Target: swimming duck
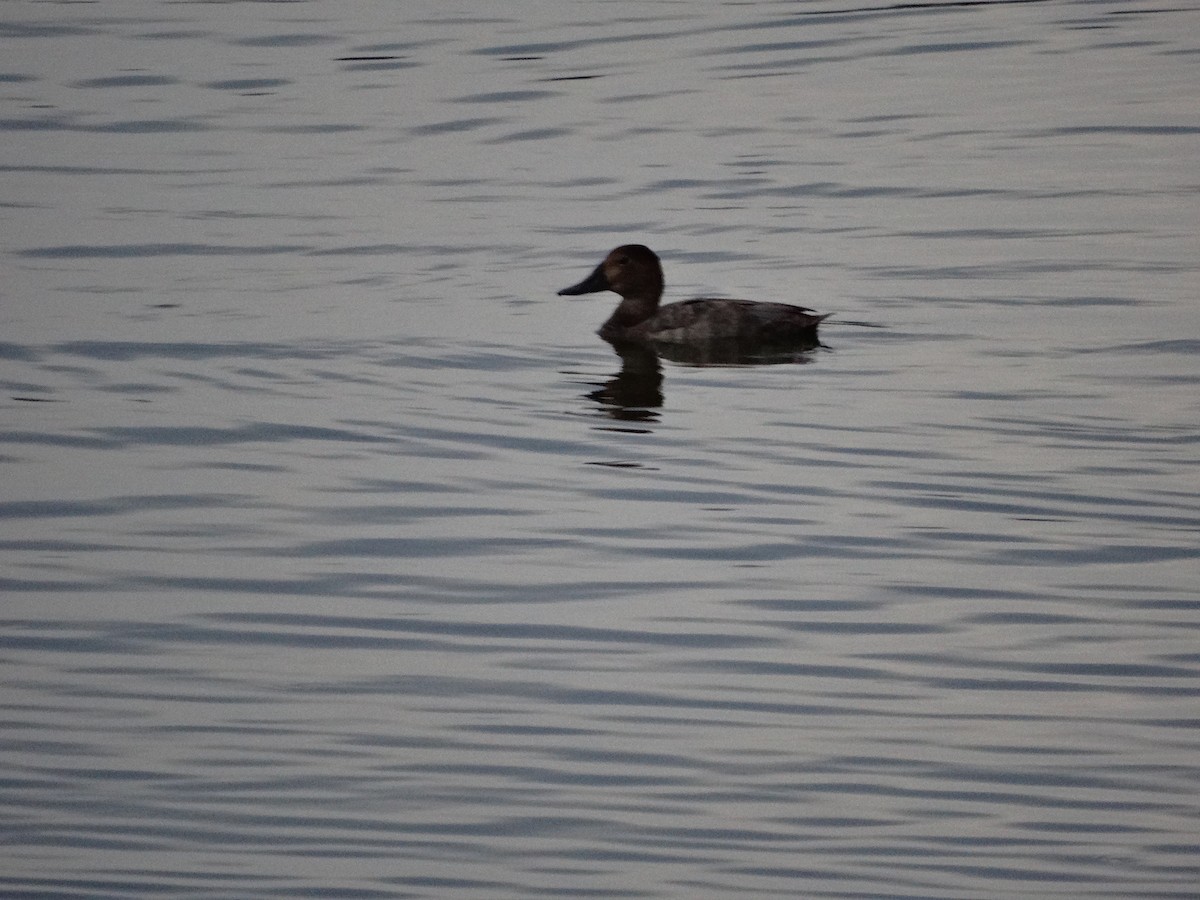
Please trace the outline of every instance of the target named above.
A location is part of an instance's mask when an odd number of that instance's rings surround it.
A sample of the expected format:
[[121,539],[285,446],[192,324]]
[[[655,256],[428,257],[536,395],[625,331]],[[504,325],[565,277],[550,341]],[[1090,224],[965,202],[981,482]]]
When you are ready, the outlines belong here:
[[611,290],[623,298],[616,310],[597,333],[610,342],[648,341],[672,344],[694,344],[723,341],[745,344],[774,344],[801,341],[815,342],[817,325],[829,315],[789,304],[720,298],[701,298],[660,305],[664,282],[660,258],[645,245],[629,244],[613,249],[590,275],[578,284],[558,291],[559,296],[572,296]]

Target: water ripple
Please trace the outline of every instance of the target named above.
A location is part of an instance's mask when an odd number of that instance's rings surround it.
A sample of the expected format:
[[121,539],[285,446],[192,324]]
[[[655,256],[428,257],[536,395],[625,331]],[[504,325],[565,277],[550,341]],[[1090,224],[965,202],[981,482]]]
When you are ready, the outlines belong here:
[[[1193,12],[1168,6],[1004,2],[604,7],[561,4],[480,14],[312,3],[159,5],[151,18],[97,4],[36,4],[3,25],[6,261],[0,358],[0,547],[4,896],[372,897],[889,898],[1044,896],[1192,898],[1197,880],[1197,619],[1195,146]],[[667,353],[620,356],[593,334],[615,301],[555,297],[572,273],[623,241],[650,242],[667,263],[668,294],[784,299],[836,313],[803,358],[737,360]]]

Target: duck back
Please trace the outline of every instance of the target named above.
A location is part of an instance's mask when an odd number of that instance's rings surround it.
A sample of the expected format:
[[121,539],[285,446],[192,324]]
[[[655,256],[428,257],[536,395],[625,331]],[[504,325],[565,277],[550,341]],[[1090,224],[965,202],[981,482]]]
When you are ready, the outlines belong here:
[[788,304],[721,298],[698,298],[662,306],[649,318],[633,326],[624,328],[611,321],[601,329],[601,336],[617,338],[643,338],[665,343],[698,343],[718,341],[732,341],[740,343],[785,343],[815,336],[817,326],[826,316],[805,308]]

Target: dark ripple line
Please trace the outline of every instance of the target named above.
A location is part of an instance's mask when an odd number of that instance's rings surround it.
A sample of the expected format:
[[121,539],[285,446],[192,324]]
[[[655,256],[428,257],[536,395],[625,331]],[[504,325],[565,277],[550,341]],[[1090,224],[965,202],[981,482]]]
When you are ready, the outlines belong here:
[[1084,676],[1122,678],[1195,678],[1200,672],[1193,668],[1144,663],[1068,663],[1024,664],[1005,661],[1003,668],[1010,671],[1020,671],[1071,676]]
[[75,518],[118,515],[156,510],[199,509],[250,505],[251,501],[239,495],[215,493],[192,494],[122,495],[88,501],[62,500],[0,501],[0,519]]
[[163,426],[138,428],[118,427],[92,430],[88,433],[77,435],[50,434],[42,432],[20,432],[5,434],[0,440],[15,444],[28,445],[77,447],[93,449],[118,449],[143,446],[200,446],[209,447],[260,442],[271,443],[312,440],[359,444],[393,444],[396,439],[352,430],[294,424],[261,422],[226,428],[193,426]]
[[80,554],[89,553],[140,550],[146,550],[145,546],[117,543],[89,543],[57,539],[29,539],[7,540],[0,539],[0,551],[15,551],[30,553]]
[[967,431],[988,430],[1040,440],[1077,441],[1084,445],[1091,444],[1162,447],[1189,447],[1200,442],[1200,431],[1180,432],[1176,429],[1160,429],[1149,430],[1130,426],[1118,427],[1120,423],[1110,421],[1094,424],[1056,420],[1047,420],[1010,416],[981,417],[982,425],[968,425],[949,422],[931,423],[931,427],[942,430],[963,430]]
[[[766,179],[749,180],[763,186],[755,187],[743,180],[727,179],[723,181],[730,187],[698,192],[698,196],[709,199],[746,199],[750,197],[777,198],[804,198],[817,197],[853,199],[892,197],[926,199],[1012,196],[1012,191],[995,188],[981,188],[925,187],[882,185],[848,185],[836,182],[811,182],[789,185],[777,185]],[[655,193],[664,185],[678,187],[669,180],[637,189],[634,193]],[[690,187],[702,187],[708,184],[716,187],[721,182],[697,182]]]
[[281,87],[292,84],[291,79],[275,78],[255,78],[251,79],[232,79],[207,82],[202,86],[212,89],[237,91]]
[[77,175],[132,175],[136,176],[157,175],[181,175],[185,176],[227,174],[236,171],[235,169],[180,169],[148,168],[131,168],[112,166],[89,166],[43,165],[23,164],[25,165],[0,165],[0,172],[64,174]]
[[[751,695],[728,697],[683,695],[678,690],[663,691],[568,687],[546,682],[485,679],[453,676],[400,674],[352,681],[342,679],[328,683],[311,683],[303,686],[304,693],[350,696],[356,694],[399,694],[416,697],[486,698],[497,697],[507,701],[536,702],[547,707],[593,707],[614,715],[618,708],[636,708],[661,714],[696,711],[744,716],[749,720],[756,714],[776,715],[801,718],[808,716],[851,715],[858,717],[888,718],[896,714],[893,710],[827,703],[784,702],[753,699]],[[1016,717],[1023,722],[1031,717]]]
[[[259,342],[153,342],[111,340],[93,341],[71,341],[48,346],[47,351],[98,360],[121,361],[149,358],[174,361],[200,361],[226,357],[237,358],[304,360],[342,358],[349,352],[360,350],[360,346],[346,343],[296,344],[280,344]],[[11,352],[24,354],[23,359],[38,358],[31,347],[0,344],[0,359],[11,348]]]
[[701,648],[730,648],[757,647],[776,642],[770,639],[708,632],[657,632],[583,626],[551,625],[533,623],[507,624],[491,622],[468,622],[409,618],[391,619],[301,614],[273,614],[232,613],[211,615],[206,618],[229,624],[270,625],[320,629],[359,629],[375,631],[474,637],[501,637],[548,641],[591,642]]
[[263,552],[270,557],[287,556],[310,558],[327,557],[348,558],[376,558],[399,559],[453,557],[465,558],[497,555],[526,549],[571,548],[578,546],[576,541],[558,538],[504,538],[490,537],[484,540],[471,536],[460,538],[420,538],[416,537],[374,538],[355,538],[312,542],[281,550],[271,548]]
[[[883,57],[918,55],[932,53],[944,53],[1005,48],[1033,46],[1032,42],[1020,40],[980,40],[976,41],[947,42],[920,44],[915,44],[882,50],[874,54]],[[868,58],[873,54],[865,53],[859,59]]]
[[[409,573],[387,574],[353,572],[292,579],[260,579],[223,576],[137,576],[120,582],[126,588],[172,589],[280,596],[366,597],[429,603],[480,605],[550,603],[578,600],[597,600],[645,593],[643,582],[587,581],[552,582],[538,585],[521,584],[507,585],[492,581],[449,578],[424,578]],[[693,581],[657,581],[654,586],[658,592],[687,591],[714,587],[713,581],[697,579]],[[0,589],[23,590],[57,590],[62,582],[0,579]],[[71,590],[96,590],[96,584],[85,582],[71,582]]]
[[803,51],[849,45],[858,41],[854,38],[839,37],[835,38],[803,40],[794,40],[764,43],[764,42],[745,44],[734,46],[722,46],[712,49],[703,50],[695,55],[702,56],[725,56],[735,53],[759,53]]
[[505,122],[508,119],[497,117],[476,117],[455,120],[451,120],[411,127],[408,131],[415,136],[434,136],[446,134],[455,134]]
[[162,86],[178,84],[178,79],[170,76],[154,75],[124,75],[87,79],[75,82],[70,86],[78,88],[102,88],[125,87]]
[[783,663],[738,659],[716,659],[693,664],[688,667],[708,673],[713,672],[724,672],[742,675],[782,675],[795,677],[853,679],[881,681],[895,679],[895,674],[884,669],[862,666],[795,663]]
[[[859,270],[876,278],[899,279],[963,280],[976,281],[988,279],[1025,279],[1030,275],[1104,271],[1167,274],[1191,272],[1195,267],[1189,263],[1177,263],[1130,258],[1122,259],[1079,258],[1074,260],[1056,261],[1028,261],[1008,263],[942,266],[862,266]],[[1084,196],[1083,191],[1072,196]]]
[[926,686],[955,691],[1016,692],[1046,694],[1088,693],[1093,694],[1118,694],[1132,696],[1181,697],[1193,698],[1200,697],[1200,688],[1177,687],[1150,685],[1130,685],[1108,682],[1094,683],[1055,681],[1036,679],[981,678],[961,677],[937,677],[924,679]]
[[1071,352],[1078,354],[1107,354],[1128,352],[1137,353],[1176,353],[1191,356],[1200,355],[1200,340],[1195,339],[1177,338],[1173,339],[1152,340],[1099,347],[1093,347],[1073,348]]
[[807,785],[806,789],[811,792],[851,796],[864,796],[927,801],[936,800],[973,803],[983,806],[1090,811],[1106,814],[1117,812],[1191,812],[1182,798],[1169,795],[1159,802],[1124,800],[1109,797],[1085,798],[1075,789],[1060,797],[1046,792],[951,789],[904,787],[894,785],[862,781],[831,781]]
[[[1028,517],[1087,517],[1181,529],[1200,529],[1200,516],[1144,512],[1124,512],[1119,510],[1144,510],[1149,506],[1146,498],[1128,498],[1060,492],[1026,491],[965,484],[923,484],[919,482],[880,481],[871,482],[876,487],[897,490],[889,499],[898,503],[919,508],[945,509],[1003,513]],[[1171,508],[1179,508],[1185,504],[1167,503],[1160,498],[1156,505]],[[1010,501],[979,499],[979,495],[1015,498]],[[1048,501],[1044,503],[1018,502],[1016,498]],[[1112,511],[1102,513],[1094,507],[1114,507]],[[951,492],[958,492],[960,496],[946,496]],[[1075,507],[1086,507],[1086,512]]]
[[1182,125],[1174,124],[1140,125],[1110,124],[1106,125],[1091,125],[1063,126],[1035,131],[1026,132],[1024,136],[1037,138],[1044,137],[1095,134],[1111,134],[1141,136],[1149,135],[1166,136],[1182,135],[1187,136],[1200,134],[1200,125]]
[[10,22],[0,22],[0,38],[51,38],[90,35],[102,33],[100,29],[74,25],[52,25],[40,23],[33,24]]
[[[336,134],[368,130],[368,126],[351,123],[331,123],[304,125],[260,125],[252,129],[259,133],[276,134]],[[264,186],[303,186],[308,185],[327,186],[373,184],[387,183],[381,178],[357,177],[359,178],[302,180],[287,182],[269,182]]]
[[[603,819],[561,815],[521,816],[498,816],[481,821],[448,822],[434,819],[401,821],[361,815],[318,815],[310,811],[289,815],[278,813],[233,813],[223,810],[209,810],[195,804],[174,814],[181,824],[169,824],[168,810],[142,803],[112,804],[105,804],[112,816],[128,820],[120,823],[119,834],[132,838],[167,837],[186,840],[190,846],[199,840],[218,845],[246,842],[261,847],[271,846],[318,851],[317,841],[358,848],[366,854],[366,850],[408,845],[413,842],[397,840],[398,836],[447,837],[537,836],[560,835],[565,831],[593,828],[605,824]],[[40,825],[34,838],[56,836],[75,841],[74,825]],[[523,776],[533,784],[541,773],[556,774],[554,769],[534,767],[514,768],[513,775]],[[135,824],[154,818],[158,824]],[[212,786],[202,785],[204,792],[211,792]]]
[[845,9],[803,10],[794,15],[798,18],[816,17],[838,19],[842,17],[888,13],[928,12],[955,11],[974,8],[1047,3],[1053,0],[913,0],[913,2],[905,2],[876,6],[853,7]]
[[947,626],[939,624],[897,623],[858,620],[842,621],[805,621],[780,620],[769,622],[762,622],[783,630],[826,634],[869,635],[899,635],[946,634],[950,630]]
[[562,92],[542,90],[507,90],[468,95],[452,98],[450,102],[475,104],[484,103],[505,103],[544,99],[559,96]]
[[1086,565],[1111,564],[1147,564],[1200,558],[1200,547],[1190,546],[1103,544],[1069,548],[1026,548],[998,551],[992,555],[999,562],[1010,565]]
[[68,580],[60,578],[54,578],[41,580],[12,578],[0,578],[0,591],[16,593],[21,592],[42,592],[59,594],[68,592],[79,593],[95,593],[98,585],[93,581],[83,580]]
[[[498,647],[527,648],[529,640],[571,644],[610,644],[702,649],[736,649],[755,648],[776,643],[774,639],[692,631],[653,632],[530,623],[508,624],[439,621],[430,619],[366,620],[339,617],[236,614],[206,616],[210,620],[242,627],[116,621],[61,624],[32,620],[0,620],[0,649],[7,651],[48,651],[92,654],[119,653],[128,655],[151,652],[151,648],[181,644],[236,646],[300,647],[309,649],[414,650],[449,652],[478,652],[478,647],[435,638],[484,638]],[[247,630],[246,625],[290,626],[297,629],[368,629],[372,634],[336,634],[325,631]]]
[[298,47],[313,46],[338,41],[337,37],[329,34],[319,33],[282,33],[271,35],[237,38],[230,41],[232,45],[259,48]]
[[21,119],[13,118],[0,119],[0,131],[67,131],[89,133],[154,134],[206,131],[212,127],[208,124],[189,118],[167,119],[124,120],[98,124],[82,124],[69,117],[60,115]]
[[[1006,675],[993,677],[984,674],[935,676],[907,675],[880,669],[777,663],[758,663],[741,660],[715,660],[699,666],[705,671],[718,670],[742,674],[790,675],[810,677],[859,678],[917,683],[955,690],[1011,691],[1057,693],[1114,693],[1176,697],[1200,696],[1200,688],[1190,686],[1198,674],[1194,668],[1161,664],[1095,664],[1024,665],[975,659],[968,660],[947,656],[931,657],[915,654],[871,654],[872,659],[914,663],[934,669],[1001,670]],[[858,632],[857,623],[782,623],[771,623],[783,629]],[[1176,684],[1140,684],[1141,679],[1177,680]],[[1057,680],[1018,677],[1023,673],[1033,676],[1058,676]],[[866,633],[892,633],[887,629],[875,630],[867,626]]]
[[313,249],[307,254],[315,257],[330,256],[373,256],[399,254],[411,252],[411,246],[391,243],[380,243],[382,244],[357,245],[324,249]]
[[176,256],[246,256],[273,255],[305,252],[314,249],[308,245],[228,245],[185,243],[146,243],[119,245],[62,245],[28,249],[16,251],[15,255],[25,258],[56,259],[83,258],[122,258]]
[[499,45],[475,49],[469,52],[475,55],[506,57],[537,58],[552,54],[593,46],[598,44],[609,45],[622,42],[642,40],[658,40],[670,35],[660,32],[654,34],[642,32],[630,35],[617,35],[607,34],[602,37],[535,43]]
[[[120,245],[62,245],[30,248],[14,251],[14,255],[24,258],[115,258],[181,256],[236,256],[302,254],[313,256],[413,254],[462,255],[505,248],[474,246],[454,246],[386,243],[337,247],[317,247],[310,245],[231,245],[188,243],[145,243]],[[338,181],[337,184],[376,184],[382,179],[365,178]],[[167,170],[111,170],[120,174],[162,174]],[[177,174],[211,174],[208,170],[194,172],[182,170]],[[8,167],[12,171],[28,171],[29,167]],[[55,172],[55,167],[45,167],[37,171]],[[81,174],[91,174],[93,170],[77,170]],[[95,170],[104,173],[110,170]]]

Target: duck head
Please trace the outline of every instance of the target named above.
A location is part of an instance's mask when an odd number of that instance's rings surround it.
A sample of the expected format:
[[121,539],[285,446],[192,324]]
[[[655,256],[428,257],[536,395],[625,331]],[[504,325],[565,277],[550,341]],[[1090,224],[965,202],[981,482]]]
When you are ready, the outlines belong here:
[[656,308],[663,292],[664,283],[661,265],[658,256],[646,246],[631,244],[621,246],[611,251],[589,276],[575,285],[558,291],[559,296],[572,296],[611,290],[627,300],[634,300],[639,307],[646,308],[651,312]]

